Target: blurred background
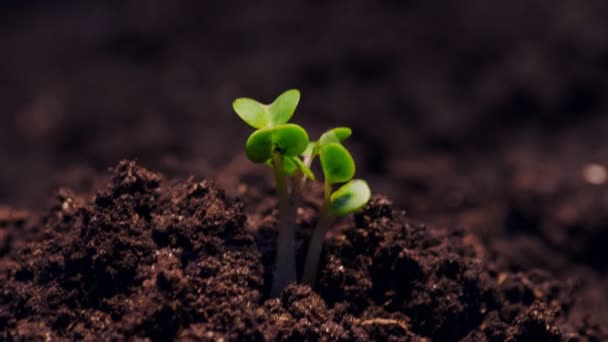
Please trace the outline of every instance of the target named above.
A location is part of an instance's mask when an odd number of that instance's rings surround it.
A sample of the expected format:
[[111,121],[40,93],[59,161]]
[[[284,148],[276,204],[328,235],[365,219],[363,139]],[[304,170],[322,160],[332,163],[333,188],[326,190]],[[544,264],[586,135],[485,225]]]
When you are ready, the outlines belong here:
[[608,2],[602,0],[576,1],[519,0],[506,2],[479,0],[439,1],[406,0],[260,1],[131,0],[101,1],[3,0],[0,11],[0,205],[36,210],[44,207],[51,191],[60,185],[87,190],[95,176],[124,158],[137,158],[144,166],[171,174],[190,174],[211,177],[242,164],[244,141],[251,130],[232,112],[231,101],[242,95],[269,102],[284,89],[300,88],[303,100],[294,118],[316,136],[327,128],[344,125],[352,127],[355,135],[347,142],[358,162],[358,175],[367,178],[375,192],[387,194],[413,217],[437,225],[472,229],[494,255],[497,263],[515,270],[540,266],[584,288],[583,302],[608,321],[605,294],[608,289],[608,79]]

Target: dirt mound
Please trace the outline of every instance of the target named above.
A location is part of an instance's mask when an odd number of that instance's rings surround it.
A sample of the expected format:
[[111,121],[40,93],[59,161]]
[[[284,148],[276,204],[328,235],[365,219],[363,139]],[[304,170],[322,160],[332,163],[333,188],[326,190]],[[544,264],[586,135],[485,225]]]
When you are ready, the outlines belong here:
[[[264,270],[269,266],[262,256],[267,250],[257,248],[261,231],[250,227],[241,201],[228,198],[215,186],[206,181],[171,181],[124,160],[114,169],[111,183],[90,198],[62,190],[46,216],[29,223],[39,233],[28,235],[30,241],[3,240],[3,253],[0,257],[1,272],[0,313],[1,339],[67,339],[104,340],[132,337],[160,340],[341,340],[345,341],[438,339],[501,340],[564,340],[572,338],[603,339],[600,328],[576,317],[572,312],[575,289],[543,272],[508,273],[495,267],[474,238],[462,231],[443,231],[413,222],[395,210],[386,198],[378,196],[350,222],[344,222],[330,238],[317,294],[308,286],[291,285],[278,300],[265,298]],[[27,220],[27,213],[14,219],[0,219],[1,237],[13,230],[9,226]],[[276,212],[272,211],[257,213],[267,224],[274,225]],[[306,232],[303,228],[300,248],[305,248]]]
[[260,301],[261,267],[252,237],[243,230],[244,217],[240,205],[227,202],[220,191],[205,182],[188,181],[161,187],[161,176],[136,166],[131,162],[122,162],[115,168],[112,184],[96,194],[94,202],[86,202],[79,198],[67,197],[40,222],[44,235],[42,239],[19,249],[13,254],[15,263],[10,272],[10,280],[2,289],[3,322],[10,328],[4,333],[6,338],[45,336],[93,339],[97,336],[105,340],[123,336],[149,336],[158,339],[170,338],[187,326],[204,321],[213,326],[230,317],[240,318],[240,311]]

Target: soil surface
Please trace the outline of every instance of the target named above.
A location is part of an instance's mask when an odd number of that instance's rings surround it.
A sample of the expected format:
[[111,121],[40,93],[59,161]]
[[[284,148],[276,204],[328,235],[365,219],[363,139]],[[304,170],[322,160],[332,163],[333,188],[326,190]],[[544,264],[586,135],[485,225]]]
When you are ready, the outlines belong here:
[[[608,337],[599,327],[582,318],[575,305],[576,289],[542,271],[511,272],[495,264],[475,237],[461,230],[441,230],[412,221],[383,196],[375,196],[365,209],[341,224],[329,237],[317,292],[307,286],[291,284],[279,298],[268,298],[264,271],[271,268],[272,259],[263,256],[271,253],[276,233],[276,210],[262,210],[264,203],[257,205],[257,216],[246,214],[242,200],[231,198],[207,180],[172,180],[124,160],[115,167],[110,182],[93,194],[75,194],[64,188],[58,193],[47,213],[39,219],[11,210],[2,212],[3,252],[0,261],[0,323],[3,327],[1,340],[121,340],[127,338],[159,340],[280,340],[367,341],[380,340],[559,341],[569,339],[601,340]],[[306,193],[300,213],[299,255],[305,248],[308,227],[317,218],[313,203],[319,193],[312,189]],[[243,193],[243,199],[251,199],[262,190],[251,187]],[[32,233],[18,243],[15,237],[22,230]],[[271,193],[265,198],[272,203]]]
[[[545,332],[566,339],[573,334],[605,340],[608,322],[608,176],[608,2],[521,0],[499,3],[480,0],[434,1],[351,0],[258,2],[230,0],[220,2],[140,0],[90,2],[25,0],[4,2],[0,15],[0,195],[0,248],[2,287],[16,286],[8,296],[3,291],[2,310],[18,306],[22,311],[3,311],[0,322],[11,326],[1,334],[48,334],[66,338],[102,333],[141,336],[152,333],[158,320],[169,336],[197,336],[213,329],[203,324],[228,324],[228,311],[203,312],[188,296],[210,290],[193,279],[169,291],[152,282],[162,269],[170,279],[193,277],[184,262],[177,264],[172,249],[190,250],[192,260],[224,257],[194,246],[210,243],[176,232],[148,234],[162,224],[154,220],[173,215],[191,217],[196,227],[214,226],[184,200],[169,205],[170,198],[184,198],[189,176],[216,182],[227,194],[215,204],[237,212],[233,225],[234,232],[205,231],[205,239],[229,234],[221,249],[244,253],[251,275],[236,275],[229,299],[261,308],[259,319],[244,312],[241,330],[267,338],[326,333],[317,324],[331,322],[353,336],[453,337],[502,340],[551,321]],[[341,223],[340,233],[330,237],[329,262],[316,295],[295,287],[278,303],[266,298],[273,252],[275,202],[265,168],[252,166],[241,153],[249,130],[231,111],[231,100],[242,95],[269,101],[282,90],[299,87],[304,95],[294,119],[316,136],[331,126],[352,126],[355,135],[346,142],[357,161],[357,177],[366,178],[375,192],[395,202],[385,233],[373,241],[378,215]],[[134,166],[145,184],[119,187],[104,170],[126,157],[165,175],[165,182]],[[300,213],[300,252],[316,219],[319,190],[313,186]],[[418,276],[409,279],[384,281],[379,274],[389,269],[404,269]],[[445,253],[457,255],[457,271],[442,272]],[[296,313],[298,298],[324,312],[318,316],[310,312]],[[362,250],[357,228],[366,228],[374,243]],[[392,240],[413,234],[421,241],[408,239],[391,248]],[[437,293],[463,293],[455,303]],[[170,305],[147,311],[146,300]],[[117,205],[115,194],[122,193],[133,200]],[[126,227],[127,237],[109,234],[119,226]],[[99,267],[99,275],[86,275],[87,267]],[[239,338],[218,327],[217,336]],[[82,235],[76,232],[88,226],[97,228]],[[31,288],[18,291],[14,280]],[[417,246],[430,238],[441,242]],[[175,321],[160,318],[175,312]],[[432,282],[447,284],[433,291]],[[218,268],[203,278],[224,272]],[[419,221],[436,228],[420,228]]]

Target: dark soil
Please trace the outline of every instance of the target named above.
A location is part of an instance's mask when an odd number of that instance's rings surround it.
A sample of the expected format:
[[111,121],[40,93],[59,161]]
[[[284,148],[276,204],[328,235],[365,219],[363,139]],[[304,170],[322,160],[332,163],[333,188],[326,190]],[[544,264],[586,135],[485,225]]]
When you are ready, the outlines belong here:
[[[61,191],[45,216],[38,218],[7,210],[2,211],[3,253],[1,259],[0,325],[4,327],[0,336],[4,340],[121,340],[127,338],[148,338],[152,340],[325,340],[329,341],[422,340],[559,341],[569,339],[601,340],[608,337],[596,326],[581,318],[574,305],[575,289],[542,271],[510,272],[495,265],[472,235],[460,230],[445,231],[411,221],[403,212],[396,211],[385,197],[377,196],[351,221],[344,221],[328,241],[318,292],[304,285],[290,285],[278,299],[267,299],[263,273],[272,266],[263,257],[271,243],[256,248],[256,240],[271,242],[276,234],[276,211],[270,210],[248,218],[241,200],[229,198],[214,185],[205,180],[169,180],[125,160],[114,169],[110,183],[91,196]],[[307,222],[315,220],[313,205],[300,208],[301,233],[300,250],[304,250]],[[16,243],[11,237],[21,228],[31,233],[25,242]],[[317,195],[314,190],[307,193],[304,203],[312,203]],[[249,198],[261,189],[245,190],[244,198]]]
[[[171,179],[207,179],[216,181],[228,196],[218,202],[242,216],[231,232],[208,231],[205,239],[229,234],[222,248],[247,254],[253,268],[250,275],[235,275],[233,292],[258,290],[257,298],[230,294],[230,300],[261,308],[259,320],[244,312],[236,330],[271,337],[337,332],[375,339],[388,333],[480,340],[495,333],[495,341],[535,330],[569,339],[571,333],[604,340],[608,325],[608,180],[599,182],[588,175],[591,167],[608,168],[608,2],[517,0],[508,2],[388,0],[264,1],[227,0],[222,2],[139,0],[93,2],[10,0],[0,6],[0,256],[2,287],[14,286],[14,279],[32,288],[2,298],[3,310],[15,305],[23,311],[2,311],[0,331],[71,337],[78,333],[147,335],[156,330],[154,319],[169,327],[162,333],[187,337],[209,332],[212,322],[232,322],[228,311],[203,312],[187,295],[211,290],[195,282],[212,277],[212,271],[170,291],[155,285],[159,269],[173,277],[192,277],[186,263],[176,264],[166,253],[176,248],[189,255],[184,259],[221,258],[215,250],[196,251],[199,241],[185,232],[163,232],[157,219],[174,215],[205,221],[198,213],[178,214],[173,211],[189,210],[187,203],[169,204],[171,198],[183,198],[187,182],[155,181],[141,185],[140,198],[118,205],[105,168],[125,158],[135,159]],[[328,237],[331,244],[319,291],[323,305],[302,287],[291,289],[281,303],[267,299],[273,253],[275,203],[266,169],[253,167],[241,154],[248,129],[231,111],[230,102],[239,95],[269,100],[284,89],[300,88],[304,97],[294,118],[316,136],[329,126],[348,125],[355,131],[348,145],[357,159],[357,176],[367,178],[375,194],[383,194],[396,203],[383,235],[374,240],[376,216],[341,222],[336,234]],[[316,216],[319,193],[313,185],[299,214],[299,259]],[[387,270],[414,275],[402,280],[381,278]],[[311,303],[325,315],[295,310]],[[455,255],[457,266],[441,266],[446,254]],[[357,227],[366,229],[369,246],[363,246]],[[169,304],[145,312],[146,301]],[[129,186],[116,190],[137,197]],[[111,228],[129,235],[111,236]],[[81,235],[84,226],[99,228]],[[144,171],[137,179],[155,178]],[[320,322],[332,325],[326,330],[318,329]],[[86,275],[92,266],[104,270]],[[134,212],[142,220],[130,223]],[[117,307],[120,315],[106,317]],[[436,228],[422,228],[415,220]],[[55,294],[34,291],[50,288]]]

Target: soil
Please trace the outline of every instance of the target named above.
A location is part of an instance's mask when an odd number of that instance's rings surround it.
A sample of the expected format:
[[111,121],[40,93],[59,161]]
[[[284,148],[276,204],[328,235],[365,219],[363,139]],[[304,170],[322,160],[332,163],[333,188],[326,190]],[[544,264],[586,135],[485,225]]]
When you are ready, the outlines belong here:
[[[2,286],[0,294],[0,324],[5,327],[0,337],[5,340],[106,340],[132,338],[158,340],[308,340],[347,341],[448,339],[505,341],[586,339],[599,340],[607,337],[600,328],[579,317],[573,304],[574,288],[542,271],[508,272],[486,258],[487,253],[475,237],[461,230],[445,231],[412,221],[383,196],[375,196],[366,207],[351,220],[342,222],[329,239],[317,291],[303,285],[290,285],[279,298],[268,298],[264,272],[272,267],[273,244],[276,236],[276,210],[268,209],[248,218],[242,200],[229,197],[207,180],[172,180],[138,166],[133,162],[123,161],[114,168],[111,182],[93,194],[75,194],[63,189],[44,217],[34,219],[23,213],[4,211],[2,221],[5,245],[0,263]],[[300,213],[299,255],[305,249],[306,229],[316,218],[313,202],[318,194],[312,189],[306,193]],[[10,243],[25,224],[32,235],[19,244]],[[247,192],[242,198],[253,198]]]
[[[89,2],[8,0],[0,13],[0,184],[0,283],[2,287],[0,323],[2,339],[48,339],[147,337],[161,339],[335,339],[534,340],[607,340],[608,323],[608,182],[600,176],[608,167],[608,46],[608,5],[604,2],[521,0],[502,4],[477,0],[447,1],[268,1],[263,4],[234,0],[220,2],[139,0]],[[295,120],[317,135],[330,126],[347,125],[355,132],[347,143],[357,161],[357,176],[366,178],[377,196],[363,214],[342,222],[329,238],[326,259],[317,291],[301,286],[290,287],[278,301],[268,298],[274,243],[275,201],[266,169],[251,165],[241,153],[248,130],[231,111],[230,102],[241,95],[267,100],[293,86],[304,94]],[[299,212],[299,260],[315,221],[320,190],[312,185]],[[156,172],[123,161],[109,176],[104,170],[126,157]],[[402,280],[385,274],[407,274]]]

